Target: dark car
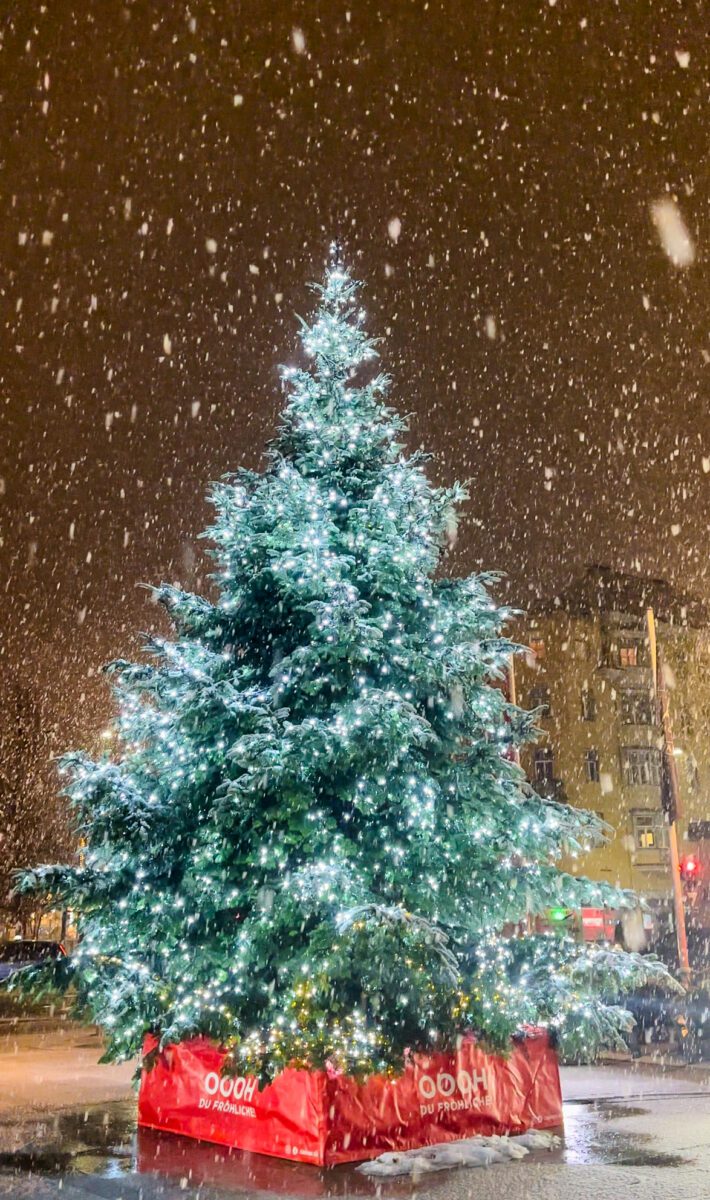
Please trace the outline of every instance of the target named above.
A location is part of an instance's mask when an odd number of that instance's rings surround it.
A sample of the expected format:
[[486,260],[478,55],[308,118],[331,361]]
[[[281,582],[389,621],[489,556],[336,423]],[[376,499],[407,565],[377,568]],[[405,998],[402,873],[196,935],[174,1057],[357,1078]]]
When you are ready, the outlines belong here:
[[642,1045],[655,1044],[667,1045],[673,1054],[677,1054],[688,1061],[710,1061],[710,992],[702,984],[691,986],[683,997],[652,988],[647,988],[619,999],[618,1003],[631,1012],[635,1020],[635,1025],[629,1036],[629,1046],[633,1053],[639,1053]]
[[[669,1042],[673,1050],[689,1061],[710,1061],[710,928],[707,924],[696,921],[688,924],[686,932],[688,952],[691,970],[691,981],[684,996],[664,995],[651,989],[645,989],[624,1001],[624,1005],[633,1012],[637,1023],[632,1045],[638,1046],[640,1042]],[[679,977],[679,961],[676,934],[670,929],[652,947],[653,953],[658,955],[674,976]]]
[[24,939],[18,939],[0,943],[0,983],[8,979],[17,972],[29,966],[36,965],[49,959],[55,960],[67,956],[63,945],[59,942],[46,940]]
[[[700,977],[710,973],[710,927],[703,925],[689,924],[686,933],[689,960],[693,976]],[[671,931],[664,934],[650,949],[667,965],[674,975],[678,973],[679,965],[677,941],[675,932]]]

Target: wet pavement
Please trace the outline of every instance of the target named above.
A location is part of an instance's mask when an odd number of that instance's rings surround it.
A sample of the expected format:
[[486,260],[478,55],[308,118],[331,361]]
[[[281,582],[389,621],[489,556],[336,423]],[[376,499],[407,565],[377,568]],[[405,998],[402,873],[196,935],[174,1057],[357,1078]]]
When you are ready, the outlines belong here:
[[[558,1150],[534,1153],[521,1162],[501,1164],[485,1170],[459,1168],[413,1179],[375,1181],[362,1176],[351,1166],[325,1170],[234,1151],[148,1130],[135,1130],[135,1101],[127,1087],[127,1071],[112,1078],[111,1087],[119,1098],[104,1098],[108,1083],[97,1073],[99,1102],[87,1102],[91,1091],[89,1070],[77,1074],[78,1098],[64,1106],[58,1065],[63,1056],[49,1045],[41,1057],[51,1086],[31,1104],[17,1102],[31,1092],[32,1077],[23,1068],[13,1104],[0,1086],[0,1197],[24,1200],[222,1200],[232,1197],[280,1197],[307,1200],[331,1196],[430,1197],[434,1200],[523,1200],[536,1195],[548,1200],[612,1200],[636,1195],[646,1200],[694,1200],[710,1195],[710,1081],[707,1071],[664,1072],[632,1067],[572,1068],[564,1071],[565,1113],[564,1143]],[[74,1082],[69,1073],[64,1076],[64,1099],[71,1095]],[[63,1046],[69,1072],[77,1046]],[[0,1053],[0,1082],[9,1057]]]

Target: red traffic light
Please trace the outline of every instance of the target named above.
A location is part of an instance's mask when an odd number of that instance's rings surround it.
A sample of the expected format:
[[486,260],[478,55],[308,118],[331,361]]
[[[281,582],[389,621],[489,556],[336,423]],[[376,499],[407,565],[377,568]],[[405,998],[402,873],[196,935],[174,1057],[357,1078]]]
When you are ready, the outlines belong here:
[[685,881],[692,881],[698,878],[700,866],[698,859],[694,855],[689,855],[682,859],[680,863],[680,870],[681,878]]

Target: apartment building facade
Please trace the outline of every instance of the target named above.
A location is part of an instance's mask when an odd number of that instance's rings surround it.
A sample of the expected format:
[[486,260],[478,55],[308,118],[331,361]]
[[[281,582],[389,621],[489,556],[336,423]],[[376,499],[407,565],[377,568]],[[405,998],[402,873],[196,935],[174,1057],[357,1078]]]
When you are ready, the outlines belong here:
[[541,737],[535,746],[525,748],[520,759],[532,783],[541,794],[596,811],[613,829],[608,844],[563,864],[567,870],[636,890],[654,909],[668,911],[671,893],[667,823],[661,805],[660,731],[657,725],[645,615],[648,606],[654,609],[663,655],[676,748],[675,755],[680,791],[679,848],[682,864],[697,868],[697,887],[688,889],[688,904],[702,903],[702,882],[710,877],[710,633],[707,611],[694,599],[678,595],[662,581],[624,575],[594,567],[556,601],[531,613],[514,633],[531,650],[515,665],[517,700],[525,708],[538,708]]

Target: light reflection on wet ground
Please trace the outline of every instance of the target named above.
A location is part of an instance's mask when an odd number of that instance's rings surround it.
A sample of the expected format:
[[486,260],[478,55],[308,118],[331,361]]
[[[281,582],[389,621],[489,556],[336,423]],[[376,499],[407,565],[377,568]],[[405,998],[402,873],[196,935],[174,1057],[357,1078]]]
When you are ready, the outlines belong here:
[[556,1154],[559,1160],[569,1164],[633,1166],[668,1167],[683,1166],[688,1160],[682,1156],[655,1151],[645,1138],[619,1129],[612,1123],[625,1118],[644,1115],[649,1109],[620,1102],[597,1101],[590,1103],[564,1104],[565,1130],[563,1148]]
[[[288,1163],[263,1156],[241,1153],[180,1137],[135,1128],[135,1105],[130,1102],[116,1102],[27,1122],[21,1130],[15,1131],[14,1145],[0,1152],[0,1173],[51,1177],[119,1179],[135,1173],[184,1188],[207,1186],[228,1194],[263,1193],[308,1199],[321,1196],[372,1195],[383,1186],[358,1174],[352,1165],[320,1171],[307,1164]],[[565,1104],[565,1140],[559,1149],[530,1156],[548,1163],[674,1168],[686,1164],[686,1157],[655,1151],[650,1138],[620,1130],[618,1121],[647,1113],[644,1097],[640,1102],[604,1101]],[[386,1191],[395,1195],[411,1188],[411,1180],[387,1180]]]

